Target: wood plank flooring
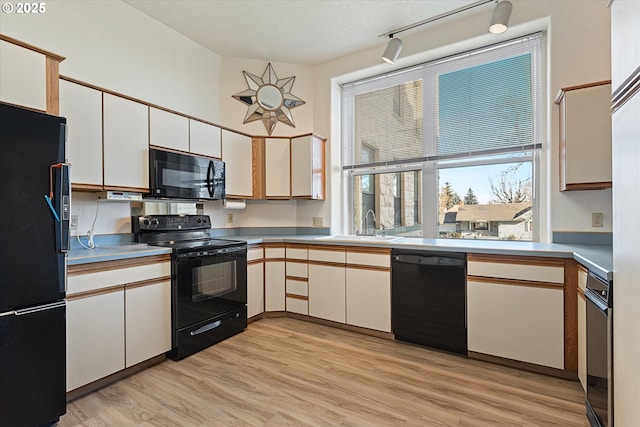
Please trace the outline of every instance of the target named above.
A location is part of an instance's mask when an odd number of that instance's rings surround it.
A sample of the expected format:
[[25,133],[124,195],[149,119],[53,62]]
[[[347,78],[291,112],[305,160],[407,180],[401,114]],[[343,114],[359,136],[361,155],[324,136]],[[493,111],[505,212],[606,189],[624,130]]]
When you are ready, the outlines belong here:
[[582,391],[579,383],[516,370],[462,357],[289,318],[270,318],[251,323],[246,331],[179,362],[166,361],[70,403],[59,426],[258,426],[579,426],[587,426]]

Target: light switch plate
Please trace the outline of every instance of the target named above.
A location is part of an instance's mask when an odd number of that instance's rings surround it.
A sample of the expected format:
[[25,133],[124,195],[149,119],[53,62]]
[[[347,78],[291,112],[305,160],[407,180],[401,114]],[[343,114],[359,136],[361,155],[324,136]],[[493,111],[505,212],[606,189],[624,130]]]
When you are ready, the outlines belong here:
[[71,215],[71,219],[70,224],[71,229],[77,230],[79,221],[79,216],[77,215]]
[[313,217],[313,226],[316,227],[323,227],[323,218],[321,217]]
[[592,227],[603,227],[603,213],[599,212],[593,212],[592,215]]
[[234,222],[234,218],[232,213],[228,213],[227,216],[227,223],[230,224]]

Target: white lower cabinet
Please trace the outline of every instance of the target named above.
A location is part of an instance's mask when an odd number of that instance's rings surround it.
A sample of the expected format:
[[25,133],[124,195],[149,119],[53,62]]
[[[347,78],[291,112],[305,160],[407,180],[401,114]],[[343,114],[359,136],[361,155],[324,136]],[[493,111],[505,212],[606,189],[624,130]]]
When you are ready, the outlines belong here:
[[264,262],[260,262],[252,263],[247,266],[247,317],[250,318],[265,312],[265,308],[264,273]]
[[169,279],[161,282],[148,284],[125,289],[125,307],[126,367],[132,366],[163,353],[171,349],[171,283]]
[[282,260],[275,261],[267,259],[265,262],[265,274],[264,278],[265,282],[265,311],[285,311],[285,262]]
[[346,323],[357,326],[391,333],[391,302],[390,271],[383,271],[346,267]]
[[66,318],[67,356],[67,392],[119,371],[125,368],[125,331],[124,290],[76,299],[70,299],[67,304]]
[[467,285],[468,337],[468,351],[511,359],[564,370],[563,287],[547,288],[468,280]]
[[346,323],[345,273],[345,266],[337,266],[313,264],[309,264],[308,268],[309,282],[308,281],[309,288],[308,307],[310,316],[316,317],[341,323]]
[[164,353],[171,348],[171,306],[170,261],[163,259],[146,262],[142,259],[132,262],[113,261],[69,267],[66,322],[67,351],[67,391],[71,391],[124,369]]

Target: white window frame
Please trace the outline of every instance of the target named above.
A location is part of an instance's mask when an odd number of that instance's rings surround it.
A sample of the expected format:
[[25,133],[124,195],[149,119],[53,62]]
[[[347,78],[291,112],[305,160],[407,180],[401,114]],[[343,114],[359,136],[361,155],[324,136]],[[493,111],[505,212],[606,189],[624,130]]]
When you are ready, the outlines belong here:
[[[342,98],[341,113],[343,179],[343,232],[353,233],[353,176],[422,170],[422,199],[423,209],[422,220],[423,238],[437,238],[438,196],[438,169],[506,163],[512,163],[520,161],[532,163],[532,200],[533,234],[532,241],[540,241],[541,230],[540,209],[540,185],[541,179],[540,164],[543,136],[542,131],[544,120],[543,114],[545,110],[542,99],[534,99],[534,143],[521,150],[532,154],[514,159],[506,156],[510,149],[501,150],[506,157],[489,161],[471,157],[465,161],[450,162],[437,157],[434,132],[435,126],[435,115],[430,107],[435,97],[435,84],[431,83],[436,75],[443,74],[443,63],[447,73],[473,66],[473,59],[464,64],[457,64],[451,60],[468,55],[470,57],[479,52],[491,51],[495,46],[489,46],[465,53],[396,71],[385,75],[369,78],[343,85],[341,91]],[[381,162],[371,166],[344,167],[344,164],[352,159],[353,153],[349,153],[345,147],[353,147],[355,107],[355,97],[358,95],[395,86],[415,80],[423,80],[423,152],[421,157],[394,162]],[[539,90],[539,97],[544,98],[543,93],[546,82],[540,63],[544,53],[543,34],[539,33],[531,36],[540,38],[540,51],[532,53],[532,63],[541,70],[538,83],[542,86]],[[486,59],[477,58],[475,65],[487,63]],[[496,60],[508,58],[514,56],[506,54]],[[498,45],[499,47],[510,43],[508,40]],[[529,36],[518,37],[516,42]],[[429,65],[438,65],[437,69]],[[518,148],[510,151],[520,151]]]

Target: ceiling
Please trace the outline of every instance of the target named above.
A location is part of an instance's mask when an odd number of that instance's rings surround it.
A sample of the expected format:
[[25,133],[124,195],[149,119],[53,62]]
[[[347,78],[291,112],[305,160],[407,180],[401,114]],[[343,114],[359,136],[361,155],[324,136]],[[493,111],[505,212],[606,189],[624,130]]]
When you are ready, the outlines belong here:
[[318,64],[365,49],[380,46],[381,55],[387,39],[378,35],[440,14],[474,2],[476,0],[162,0],[123,0],[133,7],[220,55],[310,65]]

